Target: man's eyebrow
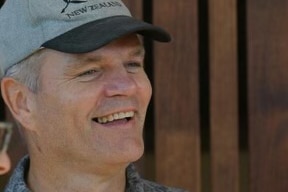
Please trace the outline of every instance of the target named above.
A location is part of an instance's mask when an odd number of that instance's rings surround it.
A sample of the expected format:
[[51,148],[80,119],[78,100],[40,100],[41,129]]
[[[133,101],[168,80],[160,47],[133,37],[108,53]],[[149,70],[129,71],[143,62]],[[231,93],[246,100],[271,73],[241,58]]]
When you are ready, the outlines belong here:
[[78,69],[88,64],[94,63],[98,62],[102,60],[102,57],[100,55],[94,56],[84,55],[82,56],[76,56],[69,59],[69,66],[68,64],[67,68],[74,69]]
[[[84,54],[86,55],[78,55],[74,56],[69,59],[69,63],[67,66],[68,69],[78,69],[83,67],[84,66],[88,65],[92,63],[96,63],[101,61],[103,59],[101,55],[90,55]],[[129,56],[134,57],[144,57],[145,55],[145,48],[142,46],[140,46],[132,50],[129,54]]]
[[145,55],[145,48],[142,46],[141,46],[137,48],[131,52],[130,56],[136,56],[139,57],[137,56],[144,57]]

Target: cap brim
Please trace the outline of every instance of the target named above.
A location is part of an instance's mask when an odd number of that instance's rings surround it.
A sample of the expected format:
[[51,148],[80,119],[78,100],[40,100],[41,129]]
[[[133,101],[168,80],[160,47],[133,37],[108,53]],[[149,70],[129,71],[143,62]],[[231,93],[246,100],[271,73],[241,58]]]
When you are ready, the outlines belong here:
[[84,53],[92,51],[97,49],[107,44],[116,39],[125,35],[133,33],[137,33],[144,36],[160,42],[169,42],[171,39],[170,35],[166,31],[161,28],[128,16],[115,16],[87,23],[71,30],[44,43],[42,46],[48,48],[56,50],[63,52],[72,53]]

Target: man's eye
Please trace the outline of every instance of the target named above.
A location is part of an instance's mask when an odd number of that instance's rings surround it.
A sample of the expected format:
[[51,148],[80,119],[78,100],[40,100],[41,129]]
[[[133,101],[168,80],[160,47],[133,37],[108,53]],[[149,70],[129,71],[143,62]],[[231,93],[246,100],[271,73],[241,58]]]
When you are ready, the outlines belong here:
[[87,71],[86,71],[80,74],[79,76],[81,77],[82,76],[86,76],[93,75],[99,72],[100,71],[96,69],[92,69]]
[[128,63],[126,66],[127,71],[130,73],[135,73],[143,69],[143,64],[139,62],[130,62],[132,63]]
[[79,79],[79,81],[85,82],[90,81],[94,79],[96,79],[100,77],[101,75],[101,70],[99,69],[92,69],[84,71],[77,76]]

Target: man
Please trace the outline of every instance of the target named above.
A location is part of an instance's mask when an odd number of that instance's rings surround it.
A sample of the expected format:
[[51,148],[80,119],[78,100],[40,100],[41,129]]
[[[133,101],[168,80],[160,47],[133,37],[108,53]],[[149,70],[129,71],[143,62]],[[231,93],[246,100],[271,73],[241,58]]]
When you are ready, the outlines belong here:
[[0,64],[3,77],[1,83],[2,95],[5,102],[18,123],[22,134],[27,144],[29,155],[21,160],[5,190],[7,192],[18,191],[49,192],[53,191],[108,192],[151,192],[174,192],[183,190],[166,187],[140,178],[131,163],[139,159],[143,153],[143,145],[142,132],[146,111],[151,95],[151,85],[143,69],[144,49],[138,34],[163,42],[171,41],[169,34],[160,28],[134,19],[125,6],[120,0],[89,0],[85,1],[39,0],[7,0],[0,12]]
[[4,122],[0,122],[0,175],[2,175],[6,173],[10,170],[10,160],[7,154],[7,150],[9,142],[11,137],[12,129],[12,124]]

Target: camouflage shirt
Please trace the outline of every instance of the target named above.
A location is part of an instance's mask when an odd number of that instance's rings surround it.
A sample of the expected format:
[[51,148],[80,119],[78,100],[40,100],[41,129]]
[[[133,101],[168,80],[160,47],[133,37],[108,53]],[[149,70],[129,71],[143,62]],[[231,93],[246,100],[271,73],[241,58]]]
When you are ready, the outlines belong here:
[[[139,175],[135,169],[135,168],[132,164],[127,167],[126,173],[127,179],[127,183],[125,192],[184,192],[184,190],[173,188],[163,186],[153,182],[142,179]],[[19,163],[9,181],[4,192],[31,192],[28,188],[25,182],[25,178],[29,169],[29,165],[30,161],[28,156],[25,156]]]

